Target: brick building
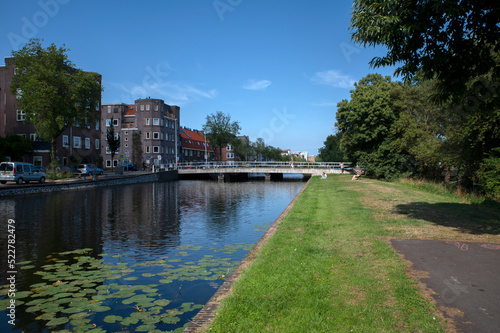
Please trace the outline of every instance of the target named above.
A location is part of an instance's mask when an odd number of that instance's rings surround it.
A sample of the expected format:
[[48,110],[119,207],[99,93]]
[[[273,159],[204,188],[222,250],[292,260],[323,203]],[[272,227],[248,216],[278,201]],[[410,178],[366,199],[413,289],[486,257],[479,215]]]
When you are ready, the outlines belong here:
[[[181,162],[199,162],[210,161],[214,160],[215,155],[212,147],[208,141],[204,138],[203,132],[196,130],[191,130],[185,127],[180,130],[182,150]],[[205,159],[205,155],[208,157]]]
[[[142,163],[150,165],[173,167],[179,159],[180,153],[180,137],[179,133],[180,107],[165,104],[163,100],[147,98],[148,99],[139,99],[132,105],[122,103],[114,104],[102,104],[101,109],[101,122],[102,126],[101,135],[101,151],[105,167],[117,166],[123,163],[137,163],[140,168]],[[110,126],[115,126],[115,135],[120,136],[120,148],[112,160],[106,138],[107,132]],[[140,137],[140,150],[134,149],[133,144],[133,133],[138,133]]]
[[[22,161],[33,163],[37,165],[47,166],[50,161],[50,145],[37,136],[34,124],[24,124],[26,116],[23,111],[17,108],[16,102],[17,96],[10,93],[10,86],[16,71],[13,58],[5,58],[5,66],[0,66],[0,136],[4,137],[8,135],[19,135],[31,139],[34,143],[34,151],[30,154],[24,156]],[[56,155],[61,164],[68,164],[70,156],[87,163],[94,162],[100,157],[100,130],[99,115],[100,109],[96,109],[96,122],[87,124],[81,127],[68,127],[59,136],[57,140],[57,151]],[[101,101],[99,96],[99,106]]]
[[[225,162],[228,164],[232,164],[236,161],[241,161],[241,158],[237,155],[235,151],[235,147],[231,144],[227,144],[226,146],[222,147],[221,152],[221,157],[223,158],[220,158],[219,154],[219,150],[217,147],[215,150],[216,160]],[[243,136],[237,136],[236,138],[241,141],[247,143],[245,144],[249,144],[249,137],[247,136],[241,135]],[[254,156],[249,156],[247,157],[250,161]]]

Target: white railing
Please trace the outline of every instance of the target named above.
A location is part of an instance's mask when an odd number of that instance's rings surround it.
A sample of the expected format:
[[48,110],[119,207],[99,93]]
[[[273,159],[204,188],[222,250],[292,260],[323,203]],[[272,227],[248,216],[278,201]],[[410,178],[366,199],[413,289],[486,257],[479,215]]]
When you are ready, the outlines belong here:
[[[340,162],[286,162],[264,161],[210,161],[208,162],[186,162],[177,164],[178,169],[199,169],[222,168],[278,168],[317,169],[336,169],[340,170]],[[350,162],[343,162],[345,171],[352,169],[352,167]]]

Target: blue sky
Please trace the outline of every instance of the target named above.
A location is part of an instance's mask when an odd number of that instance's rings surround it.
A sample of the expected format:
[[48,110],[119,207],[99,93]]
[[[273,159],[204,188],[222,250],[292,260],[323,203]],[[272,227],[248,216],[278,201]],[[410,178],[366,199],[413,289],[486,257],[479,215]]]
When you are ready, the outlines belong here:
[[103,103],[122,102],[132,104],[136,98],[162,98],[166,103],[181,106],[181,125],[201,130],[207,115],[220,111],[230,115],[232,120],[240,121],[241,134],[248,135],[253,142],[260,137],[269,145],[295,151],[305,151],[314,156],[328,135],[333,133],[337,103],[349,97],[354,84],[369,73],[393,74],[393,68],[370,69],[368,63],[375,56],[382,56],[386,51],[381,48],[365,48],[351,43],[350,18],[353,1],[341,0],[300,1],[296,0],[166,0],[160,1],[98,0],[51,0],[29,1],[5,1],[0,26],[0,58],[10,57],[12,50],[20,49],[31,38],[43,39],[44,46],[54,43],[58,46],[66,45],[70,60],[79,68],[100,73],[103,78]]

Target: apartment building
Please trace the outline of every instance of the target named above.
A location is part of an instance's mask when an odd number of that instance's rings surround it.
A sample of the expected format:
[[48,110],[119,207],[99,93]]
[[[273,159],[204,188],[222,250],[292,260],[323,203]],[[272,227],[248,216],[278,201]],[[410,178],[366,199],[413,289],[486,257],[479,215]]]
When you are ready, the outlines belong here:
[[[130,105],[124,103],[110,104],[102,104],[101,109],[101,121],[102,125],[101,136],[101,151],[105,167],[117,166],[125,163],[141,164],[149,165],[173,167],[180,158],[180,137],[179,133],[180,123],[180,107],[166,104],[162,99],[146,99],[137,99],[134,104]],[[106,137],[110,126],[114,126],[115,135],[120,138],[120,148],[112,160]],[[134,132],[136,138],[140,139],[138,144],[134,145]]]
[[[34,124],[25,124],[26,115],[22,110],[18,109],[16,102],[17,96],[10,93],[10,86],[16,71],[13,58],[5,58],[5,66],[0,66],[0,136],[4,137],[8,135],[19,135],[31,139],[34,144],[34,151],[24,156],[23,161],[43,166],[47,166],[50,161],[50,145],[41,138],[37,136]],[[60,134],[57,140],[57,151],[56,156],[62,164],[67,165],[72,155],[76,160],[88,163],[95,163],[99,158],[100,154],[101,138],[99,118],[100,118],[100,107],[96,111],[95,122],[83,124],[79,127],[68,127]],[[99,96],[99,106],[101,101]]]
[[205,138],[202,131],[187,129],[189,128],[183,127],[180,132],[182,149],[181,162],[199,162],[210,161],[214,160],[215,155],[212,147],[209,142]]

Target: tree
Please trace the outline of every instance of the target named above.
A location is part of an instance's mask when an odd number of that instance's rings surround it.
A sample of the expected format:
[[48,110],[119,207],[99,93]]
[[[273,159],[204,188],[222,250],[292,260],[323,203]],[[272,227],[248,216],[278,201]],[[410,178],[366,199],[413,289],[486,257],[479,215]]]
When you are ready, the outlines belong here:
[[467,90],[467,85],[472,79],[490,74],[492,83],[498,83],[500,76],[500,11],[496,1],[481,0],[444,1],[440,0],[416,1],[372,0],[354,0],[350,29],[354,30],[352,37],[353,41],[366,46],[381,45],[387,47],[387,55],[373,59],[370,63],[374,67],[398,65],[395,74],[410,80],[420,69],[426,79],[438,78],[443,99],[451,95],[460,96]]
[[142,166],[143,160],[142,137],[142,133],[143,132],[139,131],[138,132],[134,132],[132,135],[132,163],[138,167],[139,168]]
[[241,137],[237,137],[232,143],[235,153],[235,155],[239,157],[239,159],[243,161],[247,161],[251,159],[250,158],[254,153],[253,148],[251,145],[250,141],[247,136],[243,136]]
[[340,148],[340,144],[342,136],[342,132],[338,132],[333,135],[329,135],[324,142],[324,146],[319,149],[319,154],[318,156],[321,161],[326,162],[340,162],[344,161],[344,154]]
[[8,135],[4,137],[0,137],[0,161],[6,160],[6,157],[10,157],[14,161],[20,161],[24,154],[29,153],[33,151],[33,143],[30,139],[17,135]]
[[[106,139],[108,144],[109,150],[111,154],[111,160],[113,161],[116,153],[119,150],[120,146],[120,138],[118,133],[115,133],[113,122],[113,118],[111,118],[110,125],[107,131]],[[112,164],[112,171],[113,169],[113,163]]]
[[235,121],[231,122],[231,118],[229,114],[227,115],[220,111],[217,111],[216,114],[211,114],[206,117],[206,122],[204,126],[203,125],[203,130],[206,134],[206,136],[211,145],[218,147],[219,151],[219,159],[222,160],[222,147],[235,140],[236,137],[241,129],[239,122]]
[[13,78],[10,88],[11,93],[17,95],[16,106],[26,114],[26,123],[33,123],[37,134],[50,143],[51,147],[51,162],[55,162],[57,137],[68,127],[82,125],[99,120],[99,113],[101,89],[100,77],[97,73],[85,72],[75,68],[66,55],[67,50],[63,47],[58,48],[53,44],[46,48],[42,47],[39,39],[33,39],[20,50],[12,52],[16,74]]
[[405,163],[405,157],[390,153],[391,129],[398,116],[393,110],[390,92],[397,83],[392,82],[390,77],[377,74],[370,74],[355,84],[355,90],[351,91],[351,101],[344,100],[337,104],[338,109],[336,115],[337,121],[336,125],[342,136],[340,147],[347,159],[355,164],[358,163],[366,168],[366,170],[387,178],[391,178],[399,174],[398,167],[401,163]]

